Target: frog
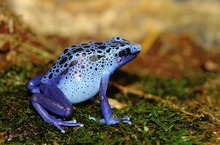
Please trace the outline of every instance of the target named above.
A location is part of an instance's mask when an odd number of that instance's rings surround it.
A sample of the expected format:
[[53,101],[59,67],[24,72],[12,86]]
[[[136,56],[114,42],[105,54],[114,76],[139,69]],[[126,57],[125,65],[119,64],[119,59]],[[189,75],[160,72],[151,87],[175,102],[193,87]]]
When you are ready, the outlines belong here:
[[[73,107],[72,105],[91,100],[99,93],[98,98],[100,105],[103,118],[98,121],[107,125],[113,125],[118,123],[121,121],[128,124],[131,124],[130,118],[126,116],[119,118],[114,118],[112,112],[106,93],[110,76],[119,68],[123,66],[135,58],[141,50],[141,45],[134,43],[119,36],[116,36],[111,39],[104,41],[93,41],[85,43],[76,44],[65,49],[55,63],[48,71],[37,76],[29,80],[27,84],[27,89],[32,92],[31,103],[36,111],[44,121],[56,127],[63,133],[66,133],[62,126],[76,126],[83,127],[84,124],[76,122],[76,120],[65,120],[72,116],[73,112]],[[90,117],[90,119],[96,121],[96,117]]]

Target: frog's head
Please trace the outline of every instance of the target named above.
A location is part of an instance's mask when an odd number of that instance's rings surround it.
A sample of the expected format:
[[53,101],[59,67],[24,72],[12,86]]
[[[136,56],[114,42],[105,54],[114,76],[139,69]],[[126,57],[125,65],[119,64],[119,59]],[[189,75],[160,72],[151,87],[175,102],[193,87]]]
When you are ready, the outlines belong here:
[[138,55],[141,50],[141,46],[130,41],[124,39],[121,37],[118,36],[114,37],[110,40],[113,45],[111,48],[113,49],[114,57],[115,57],[113,63],[113,68],[111,69],[116,70],[118,68],[119,68],[127,63],[133,59]]

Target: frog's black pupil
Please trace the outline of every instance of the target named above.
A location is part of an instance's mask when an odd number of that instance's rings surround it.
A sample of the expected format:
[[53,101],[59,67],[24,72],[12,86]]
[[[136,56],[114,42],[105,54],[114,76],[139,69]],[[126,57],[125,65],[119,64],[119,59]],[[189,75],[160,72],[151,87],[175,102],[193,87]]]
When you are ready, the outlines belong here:
[[119,52],[119,56],[122,57],[123,56],[127,56],[131,54],[131,53],[129,48],[126,48],[126,49]]

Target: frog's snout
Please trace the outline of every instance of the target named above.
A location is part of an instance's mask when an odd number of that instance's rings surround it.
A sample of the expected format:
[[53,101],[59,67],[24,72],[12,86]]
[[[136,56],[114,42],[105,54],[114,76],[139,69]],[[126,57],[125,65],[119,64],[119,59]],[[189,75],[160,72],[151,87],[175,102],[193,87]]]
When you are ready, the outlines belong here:
[[132,50],[132,53],[137,55],[138,54],[139,54],[141,50],[141,46],[139,44],[135,44]]

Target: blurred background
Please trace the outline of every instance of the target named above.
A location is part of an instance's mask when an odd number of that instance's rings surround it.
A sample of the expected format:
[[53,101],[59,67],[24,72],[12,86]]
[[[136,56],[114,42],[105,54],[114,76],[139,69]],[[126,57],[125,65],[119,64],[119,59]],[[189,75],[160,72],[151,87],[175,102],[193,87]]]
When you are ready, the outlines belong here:
[[94,37],[101,40],[110,38],[116,35],[122,35],[122,36],[135,41],[141,40],[147,36],[152,37],[151,34],[158,35],[165,32],[180,33],[187,33],[195,37],[199,44],[206,49],[214,49],[220,45],[220,21],[219,14],[220,16],[220,2],[217,0],[196,0],[192,1],[188,0],[153,0],[155,1],[147,0],[122,0],[118,1],[114,0],[113,1],[103,0],[46,0],[23,0],[19,1],[15,0],[8,0],[8,3],[11,9],[16,12],[35,33],[47,35],[57,35],[69,37],[71,39],[75,40],[81,38],[87,38]]
[[[220,1],[218,0],[158,0],[114,0],[110,1],[104,0],[32,0],[9,0],[5,1],[1,0],[2,5],[0,17],[1,25],[1,51],[6,55],[0,55],[2,62],[1,67],[7,66],[17,63],[25,63],[31,61],[37,64],[46,63],[57,58],[63,50],[65,48],[73,44],[96,40],[100,41],[110,39],[114,36],[118,35],[135,42],[140,43],[142,47],[142,51],[136,62],[133,62],[122,69],[126,69],[132,65],[136,68],[128,71],[143,70],[138,72],[143,75],[147,73],[163,75],[177,75],[180,73],[195,71],[211,71],[220,72],[219,63],[220,61],[218,55],[220,48]],[[11,43],[15,40],[21,40],[17,44]]]

